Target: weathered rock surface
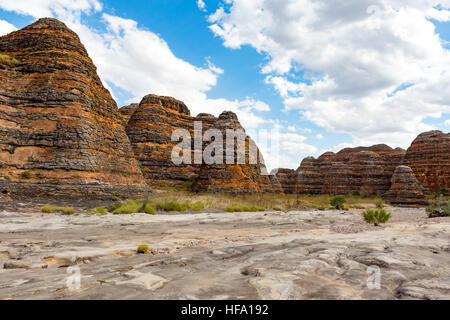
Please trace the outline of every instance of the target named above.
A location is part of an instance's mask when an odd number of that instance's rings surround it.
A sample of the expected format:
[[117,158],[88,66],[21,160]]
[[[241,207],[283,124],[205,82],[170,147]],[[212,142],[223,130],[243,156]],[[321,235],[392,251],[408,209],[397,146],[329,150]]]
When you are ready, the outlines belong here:
[[396,168],[391,180],[391,188],[387,193],[383,195],[383,198],[393,205],[407,206],[416,205],[426,205],[427,203],[424,194],[424,189],[420,183],[414,175],[413,171],[410,167],[404,166],[400,166]]
[[139,106],[139,104],[138,103],[134,103],[127,106],[125,106],[119,109],[120,114],[121,114],[124,126],[125,128],[127,125],[129,120]]
[[0,38],[0,53],[14,57],[18,62],[8,65],[0,64],[0,190],[4,193],[24,195],[51,195],[55,188],[68,193],[94,185],[97,190],[106,194],[117,191],[127,193],[137,193],[147,190],[142,174],[134,157],[129,140],[125,132],[118,109],[109,92],[103,86],[96,72],[96,68],[77,35],[58,20],[44,18],[21,30],[9,34]]
[[381,195],[389,190],[391,177],[396,167],[401,164],[405,151],[399,148],[393,149],[386,145],[377,145],[370,147],[347,148],[337,153],[328,152],[324,154],[317,159],[310,157],[304,159],[297,171],[289,173],[286,178],[286,171],[280,171],[278,177],[281,182],[285,192],[305,194],[377,194]]
[[[145,177],[150,185],[171,186],[188,185],[198,191],[224,191],[239,192],[270,191],[274,189],[270,177],[261,174],[265,169],[265,165],[260,161],[255,164],[249,163],[249,148],[250,138],[246,135],[235,114],[231,112],[224,112],[217,118],[208,114],[200,114],[196,117],[191,116],[190,112],[184,103],[173,98],[148,95],[141,102],[130,118],[127,125],[126,130],[133,147],[135,155],[141,164]],[[191,149],[188,155],[190,163],[173,163],[172,158],[172,153],[180,141],[172,141],[172,134],[178,130],[184,130],[190,137],[187,142]],[[220,155],[212,150],[212,142],[202,142],[201,138],[209,129],[215,129],[223,137],[221,158],[208,164],[202,155],[204,151],[214,157]],[[234,130],[240,130],[245,137],[245,145],[234,143],[234,152],[232,164],[226,164],[226,141],[225,134],[227,129]],[[244,162],[240,163],[237,157],[238,151],[244,151]],[[217,146],[221,142],[212,139]],[[194,122],[201,125],[196,129]],[[181,156],[185,153],[178,152]],[[195,139],[196,134],[199,139]]]
[[444,133],[440,131],[431,131],[423,133],[416,138],[407,151],[404,159],[403,164],[412,168],[416,177],[427,191],[434,191],[432,192],[443,191],[450,192],[450,133]]
[[[35,213],[1,212],[0,220],[0,299],[297,299],[450,299],[450,218],[428,219],[424,209],[408,208],[388,208],[393,217],[384,227],[375,227],[364,222],[359,211],[308,211],[249,213],[208,213],[152,216],[144,214],[128,215],[96,215],[78,214],[71,216],[48,214],[37,219]],[[76,274],[68,266],[78,266],[81,278],[79,289],[68,287],[68,280]],[[151,254],[136,254],[136,247],[144,242],[150,246]],[[380,273],[379,289],[367,284],[376,285],[370,278],[378,269]]]

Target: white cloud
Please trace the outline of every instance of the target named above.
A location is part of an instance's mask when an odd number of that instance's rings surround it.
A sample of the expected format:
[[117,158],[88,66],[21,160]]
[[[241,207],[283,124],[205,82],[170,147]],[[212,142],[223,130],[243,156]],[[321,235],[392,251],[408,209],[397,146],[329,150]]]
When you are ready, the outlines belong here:
[[2,36],[14,31],[18,29],[13,25],[4,20],[0,20],[0,36]]
[[[356,0],[352,1],[328,0],[287,0],[282,2],[275,0],[234,0],[229,10],[221,6],[209,19],[211,30],[224,41],[224,46],[237,49],[244,45],[250,45],[269,58],[260,71],[267,73],[266,82],[274,86],[284,100],[286,110],[298,110],[303,118],[330,131],[351,134],[353,138],[353,143],[366,145],[383,142],[395,146],[407,147],[417,134],[434,128],[423,121],[428,117],[438,118],[450,111],[450,52],[442,47],[442,42],[429,18],[445,21],[450,21],[450,1],[424,0],[419,1],[399,0],[390,1],[378,0]],[[303,81],[293,81],[287,73],[302,74]]]
[[325,137],[321,134],[318,134],[314,137],[318,140],[321,140]]
[[202,11],[206,11],[206,5],[204,1],[202,0],[197,0],[197,4],[198,8]]
[[0,8],[9,11],[13,11],[20,14],[29,15],[36,18],[49,17],[53,17],[54,15],[63,16],[73,13],[76,14],[80,12],[88,13],[92,11],[98,11],[102,10],[102,4],[97,0],[18,0],[0,0]]
[[446,120],[444,124],[445,124],[446,127],[450,127],[450,120]]

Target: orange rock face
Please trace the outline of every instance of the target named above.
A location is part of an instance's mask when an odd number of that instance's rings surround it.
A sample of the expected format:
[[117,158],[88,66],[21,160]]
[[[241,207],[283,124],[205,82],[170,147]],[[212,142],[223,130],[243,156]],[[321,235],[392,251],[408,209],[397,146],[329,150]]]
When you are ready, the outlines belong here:
[[301,165],[296,172],[288,175],[288,179],[278,176],[285,192],[293,193],[297,192],[301,194],[377,194],[381,195],[389,190],[391,177],[396,167],[401,164],[405,151],[401,149],[393,149],[385,145],[377,145],[370,147],[347,148],[337,153],[328,152],[324,154],[317,159],[310,157],[304,159]]
[[76,34],[56,19],[42,19],[29,26],[0,38],[0,53],[14,58],[14,64],[0,64],[0,175],[0,185],[4,193],[50,194],[59,193],[84,192],[91,195],[97,192],[106,194],[116,191],[123,193],[133,193],[147,190],[142,174],[134,157],[129,140],[125,132],[117,106],[110,94],[103,86],[96,72],[96,68]]
[[406,206],[425,205],[427,204],[424,194],[424,189],[420,183],[413,174],[413,170],[409,167],[405,166],[400,166],[396,168],[391,180],[391,188],[387,193],[383,195],[383,198],[390,203],[394,205],[402,206]]
[[[169,186],[189,185],[195,191],[221,191],[240,192],[273,191],[272,183],[276,183],[276,179],[272,182],[269,176],[260,174],[265,170],[264,164],[249,164],[249,137],[245,135],[245,146],[234,144],[233,164],[226,164],[226,142],[225,133],[227,129],[243,130],[235,114],[231,112],[224,112],[217,118],[208,114],[201,114],[196,117],[192,117],[189,110],[184,103],[173,98],[148,95],[142,100],[137,109],[132,115],[127,125],[126,130],[132,144],[136,157],[141,164],[146,178],[150,185]],[[188,143],[191,148],[188,157],[191,163],[175,163],[172,158],[172,153],[181,140],[172,140],[172,134],[177,130],[184,130],[190,137]],[[212,148],[211,142],[220,143],[212,138],[203,142],[201,138],[210,129],[214,129],[223,136],[222,144],[223,148],[221,161],[206,163],[203,155]],[[237,163],[237,155],[239,148],[245,152],[245,162]],[[179,151],[180,157],[184,156],[184,152]],[[201,124],[197,129],[194,123]],[[218,156],[213,151],[211,156]],[[280,190],[280,185],[274,188]],[[195,139],[196,135],[199,139]]]
[[432,131],[430,132],[423,133],[416,138],[407,151],[403,164],[409,166],[413,171],[415,176],[427,191],[444,191],[448,193],[450,192],[450,133],[446,134],[440,131]]
[[125,127],[128,123],[129,120],[139,106],[139,104],[135,103],[125,106],[119,109],[120,114],[122,117],[123,123]]

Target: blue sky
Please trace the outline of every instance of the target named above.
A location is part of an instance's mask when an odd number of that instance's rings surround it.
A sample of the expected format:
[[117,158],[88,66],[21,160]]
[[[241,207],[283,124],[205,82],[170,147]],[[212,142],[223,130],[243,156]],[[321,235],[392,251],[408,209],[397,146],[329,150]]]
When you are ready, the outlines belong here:
[[217,115],[224,110],[235,111],[246,128],[259,143],[258,134],[263,130],[272,131],[272,143],[280,144],[277,151],[260,141],[269,168],[284,167],[296,168],[304,157],[350,146],[386,143],[394,147],[407,147],[415,136],[422,131],[437,129],[447,132],[450,126],[450,94],[446,92],[450,83],[450,61],[449,57],[450,27],[449,1],[423,1],[418,5],[412,5],[407,1],[351,1],[343,8],[342,1],[270,0],[140,0],[130,1],[108,0],[0,0],[0,35],[21,28],[44,16],[53,16],[62,20],[78,33],[97,66],[101,77],[116,99],[119,107],[141,99],[143,95],[150,93],[173,96],[186,102],[193,113],[208,112]]

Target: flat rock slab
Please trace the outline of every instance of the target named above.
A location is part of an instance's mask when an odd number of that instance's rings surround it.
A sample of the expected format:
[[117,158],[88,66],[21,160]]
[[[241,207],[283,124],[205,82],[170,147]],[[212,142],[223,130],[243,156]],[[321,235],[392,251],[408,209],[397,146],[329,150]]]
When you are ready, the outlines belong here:
[[[312,211],[241,213],[208,213],[165,215],[88,215],[80,214],[69,216],[55,214],[0,212],[0,299],[294,299],[448,299],[450,295],[450,218],[427,219],[424,209],[389,208],[393,215],[391,221],[383,227],[374,227],[364,223],[360,211]],[[150,249],[149,254],[136,254],[136,248],[141,244],[147,244]]]

